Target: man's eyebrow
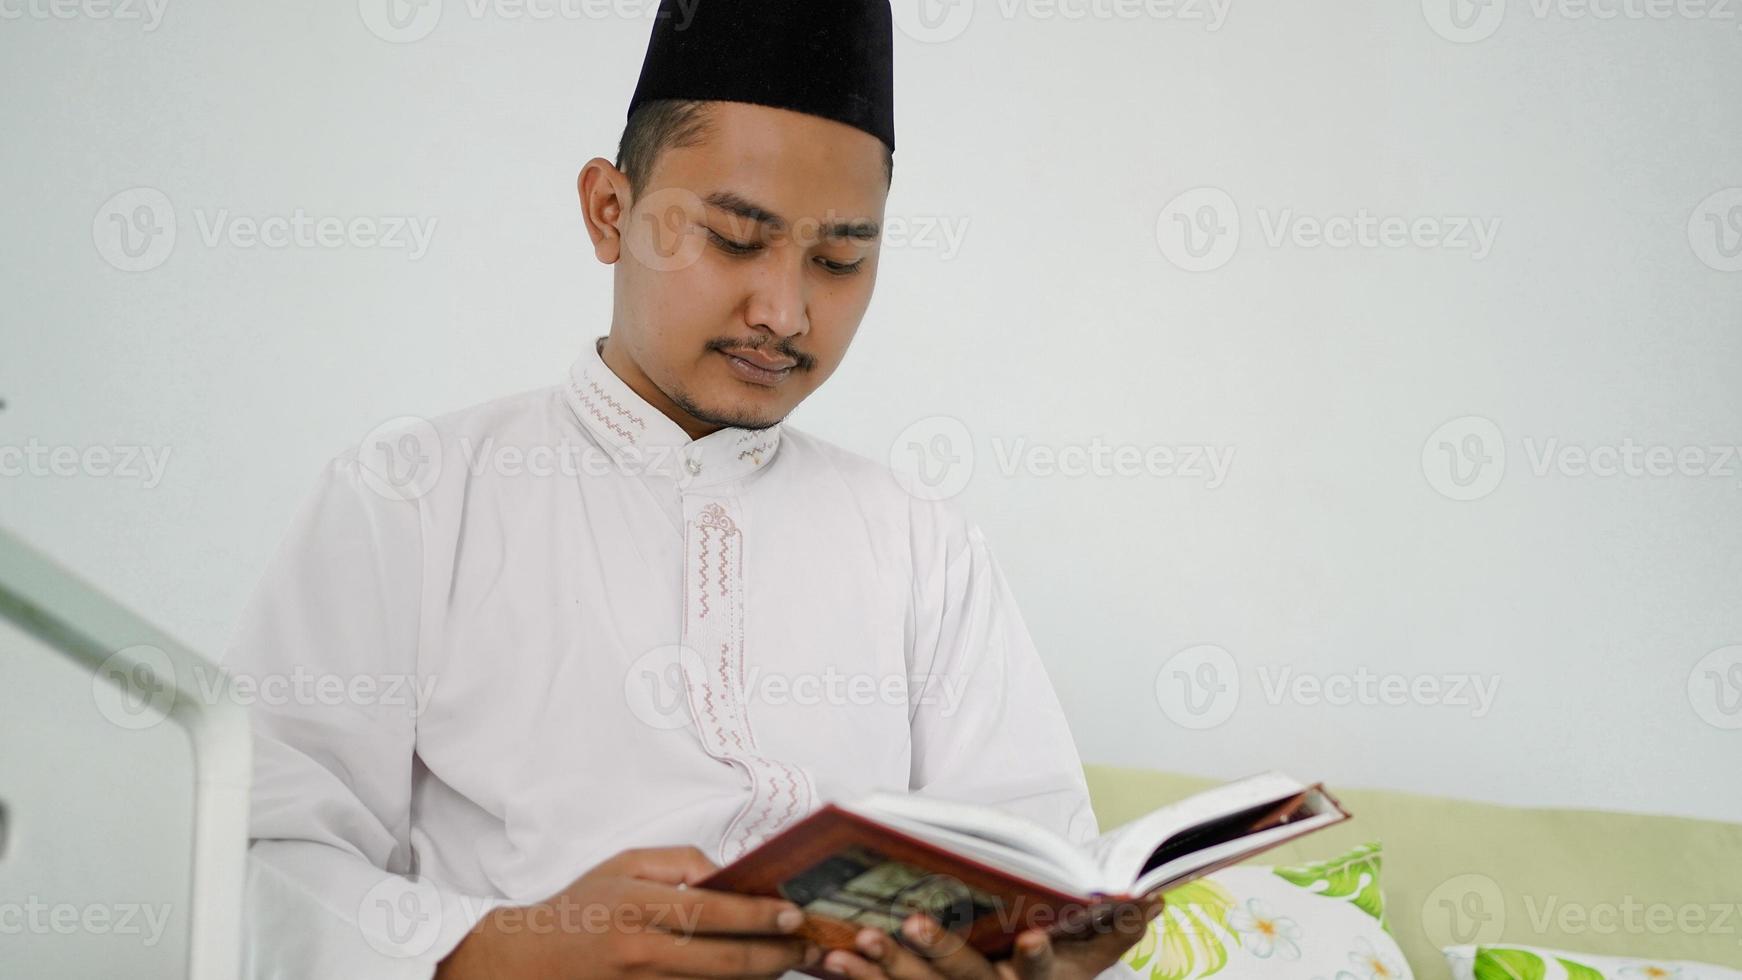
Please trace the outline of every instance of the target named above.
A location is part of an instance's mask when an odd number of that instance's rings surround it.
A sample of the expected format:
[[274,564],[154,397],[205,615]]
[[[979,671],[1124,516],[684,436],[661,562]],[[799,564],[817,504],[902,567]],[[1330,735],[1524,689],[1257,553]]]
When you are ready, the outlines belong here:
[[[733,192],[727,191],[717,191],[707,196],[703,201],[708,205],[754,222],[768,225],[771,231],[783,231],[787,226],[786,220],[779,215]],[[837,222],[819,228],[819,234],[824,238],[849,238],[859,240],[875,240],[880,233],[880,223],[867,219]]]
[[755,222],[767,224],[774,230],[784,229],[786,222],[782,217],[730,191],[717,191],[704,198],[706,204]]

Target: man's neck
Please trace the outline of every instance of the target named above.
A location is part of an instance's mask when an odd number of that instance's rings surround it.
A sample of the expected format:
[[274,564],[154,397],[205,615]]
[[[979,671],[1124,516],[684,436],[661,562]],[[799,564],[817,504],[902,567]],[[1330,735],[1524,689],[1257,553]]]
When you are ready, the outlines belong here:
[[606,366],[638,395],[685,431],[693,441],[719,430],[721,426],[698,420],[680,407],[652,382],[627,354],[622,344],[612,342],[608,336],[595,343],[602,345],[597,348]]

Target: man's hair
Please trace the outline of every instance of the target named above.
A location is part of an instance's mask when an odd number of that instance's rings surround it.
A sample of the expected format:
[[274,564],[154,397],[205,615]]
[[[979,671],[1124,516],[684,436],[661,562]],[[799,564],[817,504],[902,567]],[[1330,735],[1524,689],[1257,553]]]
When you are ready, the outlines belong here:
[[[658,157],[664,149],[696,146],[706,139],[710,131],[709,103],[705,101],[665,99],[643,102],[631,115],[622,134],[615,166],[626,175],[633,195],[639,199],[651,176]],[[893,155],[885,144],[883,148],[886,187],[892,185]]]

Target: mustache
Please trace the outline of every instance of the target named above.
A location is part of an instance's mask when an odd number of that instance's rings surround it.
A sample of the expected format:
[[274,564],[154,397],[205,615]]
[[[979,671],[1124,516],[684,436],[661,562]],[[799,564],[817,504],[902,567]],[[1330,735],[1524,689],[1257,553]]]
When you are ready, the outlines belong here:
[[762,338],[751,340],[741,340],[733,338],[718,338],[708,343],[708,349],[729,353],[752,350],[762,353],[779,355],[794,360],[794,370],[810,370],[814,365],[814,358],[792,346],[785,340]]

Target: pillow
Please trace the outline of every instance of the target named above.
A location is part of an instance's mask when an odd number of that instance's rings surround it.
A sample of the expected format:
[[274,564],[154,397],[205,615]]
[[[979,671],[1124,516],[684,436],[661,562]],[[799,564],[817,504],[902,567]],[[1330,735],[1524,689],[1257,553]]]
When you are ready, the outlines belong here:
[[1148,932],[1104,977],[1132,976],[1145,980],[1195,980],[1223,973],[1228,980],[1260,980],[1273,977],[1294,980],[1411,980],[1410,968],[1388,930],[1380,881],[1381,847],[1371,842],[1327,861],[1295,867],[1240,866],[1227,869],[1166,892],[1166,909],[1150,925]]
[[1477,946],[1450,946],[1444,949],[1454,980],[1742,980],[1742,971],[1693,962],[1599,956],[1524,946],[1485,945]]

